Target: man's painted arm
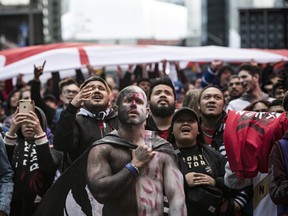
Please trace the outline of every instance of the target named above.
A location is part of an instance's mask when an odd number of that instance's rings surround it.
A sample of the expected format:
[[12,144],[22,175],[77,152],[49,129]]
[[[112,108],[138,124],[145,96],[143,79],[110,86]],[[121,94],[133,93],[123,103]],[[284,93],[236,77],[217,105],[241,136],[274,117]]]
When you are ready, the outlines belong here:
[[177,165],[176,158],[168,154],[164,156],[165,160],[164,169],[164,190],[168,200],[169,204],[169,215],[173,215],[186,216],[187,214],[186,206],[185,202],[184,183],[183,176],[179,169]]
[[109,162],[110,147],[107,145],[100,145],[91,149],[89,153],[87,164],[87,183],[90,190],[92,194],[98,202],[103,203],[107,201],[112,198],[119,196],[127,189],[134,178],[133,174],[124,166],[122,170],[117,173],[113,174]]

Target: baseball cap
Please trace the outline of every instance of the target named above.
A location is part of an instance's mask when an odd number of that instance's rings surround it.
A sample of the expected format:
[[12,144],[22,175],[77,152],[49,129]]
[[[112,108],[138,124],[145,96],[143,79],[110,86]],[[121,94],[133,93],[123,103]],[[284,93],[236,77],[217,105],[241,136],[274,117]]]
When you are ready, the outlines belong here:
[[182,107],[184,108],[181,108],[175,112],[172,118],[171,126],[172,125],[173,125],[176,118],[180,116],[179,115],[183,114],[184,113],[188,113],[190,115],[199,123],[199,119],[197,114],[193,109],[186,107]]
[[105,80],[98,76],[92,76],[90,77],[84,81],[80,87],[80,90],[84,88],[83,87],[87,85],[89,82],[96,81],[102,82],[104,85],[108,94],[110,94],[111,90],[108,84]]

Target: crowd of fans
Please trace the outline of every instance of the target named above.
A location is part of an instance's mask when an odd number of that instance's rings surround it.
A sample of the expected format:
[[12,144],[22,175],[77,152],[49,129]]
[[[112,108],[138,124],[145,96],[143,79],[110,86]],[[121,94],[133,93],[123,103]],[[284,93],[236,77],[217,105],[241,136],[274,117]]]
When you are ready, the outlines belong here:
[[[17,216],[44,215],[41,211],[45,202],[52,202],[46,194],[69,168],[88,150],[94,146],[94,142],[102,139],[105,135],[119,131],[115,136],[126,137],[127,141],[137,143],[135,134],[127,138],[127,125],[131,124],[129,118],[125,116],[125,103],[136,103],[135,108],[147,103],[149,108],[145,119],[145,123],[141,122],[147,131],[154,131],[163,139],[168,141],[176,152],[179,169],[183,175],[183,185],[178,184],[183,188],[186,198],[182,204],[175,202],[175,197],[180,200],[181,190],[174,198],[175,189],[166,184],[176,184],[170,171],[150,185],[158,185],[162,178],[171,177],[170,181],[163,180],[163,188],[157,187],[162,193],[156,195],[165,197],[157,208],[163,208],[164,214],[176,215],[208,215],[201,197],[196,199],[195,194],[199,193],[195,188],[207,186],[217,188],[221,193],[221,202],[209,214],[214,215],[248,216],[255,215],[279,215],[280,204],[281,211],[288,214],[284,207],[288,205],[287,168],[285,152],[280,154],[281,145],[278,143],[273,152],[269,173],[260,173],[253,178],[238,178],[230,169],[223,136],[225,129],[225,118],[230,111],[271,112],[282,113],[288,110],[288,104],[285,84],[278,81],[288,69],[288,65],[284,63],[259,65],[254,62],[238,65],[230,65],[220,61],[214,61],[207,65],[192,64],[182,70],[177,62],[164,62],[155,64],[141,65],[130,65],[125,72],[119,65],[115,73],[106,73],[105,68],[95,69],[91,65],[87,65],[88,75],[79,70],[75,70],[75,76],[62,79],[59,72],[53,72],[51,78],[45,83],[41,83],[41,76],[45,70],[42,66],[34,67],[34,78],[26,84],[19,75],[14,86],[11,80],[0,80],[0,116],[1,132],[0,147],[1,151],[0,196],[0,216],[5,215]],[[125,160],[133,161],[125,166],[129,172],[123,174],[110,158],[107,154],[108,149],[96,149],[89,155],[88,166],[88,184],[85,175],[77,175],[82,184],[71,186],[64,209],[67,215],[115,215],[133,215],[133,205],[130,213],[127,209],[128,194],[117,189],[122,186],[132,193],[127,182],[132,182],[141,175],[148,175],[149,171],[142,171],[153,162],[154,153],[149,149],[135,149],[129,158],[124,152],[120,164]],[[35,105],[35,110],[28,113],[19,113],[19,100],[32,99]],[[107,176],[128,175],[114,180],[107,177],[105,184],[97,178],[103,171]],[[152,216],[153,208],[144,211],[138,202],[138,211]],[[281,164],[281,177],[277,177],[273,171]],[[167,67],[175,71],[176,79],[169,77]],[[98,167],[97,163],[110,164],[112,168]],[[130,98],[129,94],[137,95],[146,94],[138,99]],[[101,153],[106,155],[101,159],[94,158]],[[94,164],[98,171],[94,173],[90,163]],[[165,160],[159,159],[159,164],[169,163]],[[109,154],[120,154],[121,150],[113,153],[113,148]],[[273,187],[269,187],[269,174]],[[163,157],[162,153],[156,152],[159,158]],[[141,153],[146,154],[145,159],[141,158]],[[134,128],[133,133],[140,132]]]

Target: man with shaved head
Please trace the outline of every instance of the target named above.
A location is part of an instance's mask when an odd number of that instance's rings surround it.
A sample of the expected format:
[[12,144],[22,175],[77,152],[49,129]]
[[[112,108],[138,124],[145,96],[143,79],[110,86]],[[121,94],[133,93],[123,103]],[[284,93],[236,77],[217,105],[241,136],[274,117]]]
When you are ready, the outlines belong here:
[[170,210],[168,215],[186,215],[185,197],[183,186],[183,177],[177,166],[177,162],[171,146],[167,141],[161,138],[152,131],[145,131],[145,124],[149,111],[145,92],[140,88],[136,86],[128,86],[120,92],[116,102],[118,109],[119,129],[114,131],[107,135],[102,139],[94,143],[95,147],[91,149],[88,156],[87,173],[87,184],[92,194],[99,202],[104,204],[102,214],[111,216],[115,215],[119,216],[134,215],[163,215],[163,193],[164,189],[169,201]]

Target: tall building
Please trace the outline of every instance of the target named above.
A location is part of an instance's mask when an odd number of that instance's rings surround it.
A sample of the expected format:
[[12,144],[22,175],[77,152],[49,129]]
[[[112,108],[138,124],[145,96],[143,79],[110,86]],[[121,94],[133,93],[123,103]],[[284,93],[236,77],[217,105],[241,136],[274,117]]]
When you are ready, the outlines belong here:
[[241,43],[241,47],[246,48],[258,48],[279,49],[288,48],[288,8],[280,8],[274,8],[252,9],[240,9],[240,29]]
[[188,27],[187,25],[188,30],[187,39],[186,37],[185,44],[183,45],[190,46],[199,46],[201,45],[201,41],[204,36],[201,32],[202,27],[202,23],[205,18],[202,14],[203,9],[202,8],[202,0],[186,0],[185,4],[187,8],[188,14],[187,19],[189,20],[187,21]]
[[[0,35],[2,39],[2,43],[5,44],[6,41],[12,44],[19,46],[26,46],[35,44],[39,44],[43,43],[43,26],[42,17],[43,17],[41,9],[37,1],[33,0],[29,2],[19,1],[10,1],[11,5],[4,4],[0,6]],[[1,3],[9,3],[7,1]],[[21,3],[20,5],[16,3]]]
[[[243,0],[239,1],[231,0],[202,0],[201,3],[202,7],[200,17],[201,15],[201,33],[199,37],[201,41],[201,45],[215,45],[235,47],[241,47],[240,22],[240,12],[239,10],[251,8],[257,9],[258,8],[274,8],[277,2],[278,6],[280,0]],[[187,3],[188,11],[193,11],[188,7],[193,7],[193,5]],[[189,25],[188,32],[191,32],[191,29]],[[186,2],[193,1],[191,0],[186,0]],[[286,1],[282,0],[286,5]],[[188,16],[192,17],[189,13]]]
[[62,41],[61,24],[61,1],[57,0],[40,0],[42,1],[43,9],[43,16],[44,30],[43,28],[44,34],[44,40],[46,43],[49,42],[58,42]]
[[55,42],[61,42],[61,1],[57,0],[0,0],[0,35],[2,43],[9,42],[10,44],[14,44],[21,47],[24,46]]

